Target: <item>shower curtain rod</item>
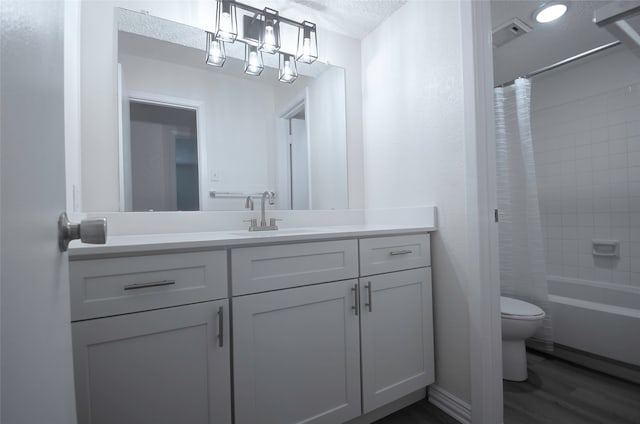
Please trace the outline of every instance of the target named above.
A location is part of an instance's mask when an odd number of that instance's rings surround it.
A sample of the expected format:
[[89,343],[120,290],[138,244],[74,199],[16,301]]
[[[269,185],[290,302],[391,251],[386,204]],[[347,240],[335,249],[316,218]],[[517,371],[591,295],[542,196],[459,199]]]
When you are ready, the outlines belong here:
[[516,79],[521,78],[530,78],[534,76],[539,75],[546,72],[576,61],[617,46],[622,43],[619,41],[615,41],[610,43],[609,43],[584,52],[558,62],[536,70],[526,74],[513,80],[506,82],[495,87],[495,88],[502,87],[510,86],[514,83]]

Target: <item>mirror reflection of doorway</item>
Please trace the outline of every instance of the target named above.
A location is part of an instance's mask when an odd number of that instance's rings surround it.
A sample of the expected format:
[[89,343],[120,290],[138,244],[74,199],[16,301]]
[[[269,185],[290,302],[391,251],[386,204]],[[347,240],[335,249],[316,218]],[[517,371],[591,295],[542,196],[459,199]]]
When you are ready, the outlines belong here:
[[130,138],[131,182],[130,186],[132,203],[131,211],[199,211],[198,143],[196,110],[187,108],[164,104],[147,103],[135,100],[129,102],[130,118]]
[[309,155],[307,131],[307,125],[305,113],[305,103],[302,102],[285,115],[288,125],[288,134],[287,138],[288,150],[290,209],[295,210],[303,210],[310,209],[309,194]]

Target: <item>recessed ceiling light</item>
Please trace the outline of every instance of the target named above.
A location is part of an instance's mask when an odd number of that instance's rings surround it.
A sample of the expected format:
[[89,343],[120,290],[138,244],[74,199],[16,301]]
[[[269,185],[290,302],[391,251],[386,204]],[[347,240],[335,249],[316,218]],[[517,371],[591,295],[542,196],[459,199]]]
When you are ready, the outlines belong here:
[[553,2],[555,3],[546,3],[540,8],[534,12],[534,18],[537,22],[542,23],[546,23],[551,22],[558,19],[566,13],[567,9],[567,4],[562,3]]

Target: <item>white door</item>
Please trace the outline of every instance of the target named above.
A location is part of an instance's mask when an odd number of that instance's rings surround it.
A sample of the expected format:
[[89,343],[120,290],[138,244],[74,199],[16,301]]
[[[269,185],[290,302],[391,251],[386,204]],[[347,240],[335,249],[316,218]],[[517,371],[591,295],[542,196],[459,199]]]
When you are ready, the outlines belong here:
[[358,317],[354,311],[356,279],[244,296],[233,298],[235,424],[328,424],[345,422],[360,415],[360,383]]
[[361,334],[363,411],[366,413],[426,386],[434,382],[433,322],[431,282],[431,268],[421,268],[367,277],[360,279],[362,312],[361,317]]
[[1,383],[1,422],[13,424],[24,423],[72,424],[76,422],[73,382],[67,255],[59,252],[57,241],[57,218],[65,207],[65,192],[63,66],[63,2],[4,0],[0,3],[0,30],[2,42],[0,62],[1,115],[0,130],[1,145],[0,180],[0,259]]

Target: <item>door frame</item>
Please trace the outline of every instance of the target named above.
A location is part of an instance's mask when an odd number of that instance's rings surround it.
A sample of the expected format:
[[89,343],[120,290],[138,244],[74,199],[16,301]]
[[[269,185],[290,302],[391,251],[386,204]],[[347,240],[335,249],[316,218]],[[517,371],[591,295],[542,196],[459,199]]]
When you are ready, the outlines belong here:
[[[197,137],[198,159],[199,203],[199,211],[205,210],[208,194],[208,167],[207,144],[205,116],[207,116],[204,102],[191,99],[177,97],[134,90],[121,94],[127,96],[127,101],[185,109],[195,110],[196,114],[196,125]],[[122,116],[122,111],[119,109],[119,140],[118,144],[119,154],[119,173],[120,203],[119,208],[121,212],[125,212],[124,208],[125,202],[124,183],[124,140],[122,135],[123,127]],[[118,106],[120,109],[120,100]]]
[[[291,174],[289,165],[291,162],[290,151],[286,147],[288,143],[289,132],[288,127],[288,120],[303,108],[305,111],[305,124],[307,152],[308,203],[309,209],[313,209],[312,198],[311,151],[311,141],[309,107],[309,90],[306,86],[305,89],[300,91],[296,96],[284,105],[276,115],[277,119],[276,125],[277,133],[278,177],[278,200],[280,208],[291,209]],[[279,166],[284,163],[287,166]]]
[[469,240],[469,285],[468,289],[471,385],[471,418],[473,423],[503,423],[502,359],[499,264],[497,224],[494,219],[494,212],[497,208],[495,142],[493,91],[493,61],[491,16],[490,3],[467,0],[460,0],[461,26],[470,30],[461,31],[465,114],[466,170]]

